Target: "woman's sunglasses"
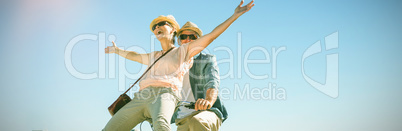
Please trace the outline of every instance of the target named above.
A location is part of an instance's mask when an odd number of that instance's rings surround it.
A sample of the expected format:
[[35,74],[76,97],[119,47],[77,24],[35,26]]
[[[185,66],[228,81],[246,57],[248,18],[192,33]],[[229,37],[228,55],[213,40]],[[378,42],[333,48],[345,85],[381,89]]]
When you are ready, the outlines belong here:
[[158,24],[159,27],[160,26],[169,25],[170,27],[170,25],[167,21],[164,21],[160,22],[156,24],[152,27],[153,32]]
[[182,34],[179,36],[181,40],[183,40],[187,39],[188,36],[191,40],[196,40],[197,38],[197,36],[193,34],[188,35],[184,34]]

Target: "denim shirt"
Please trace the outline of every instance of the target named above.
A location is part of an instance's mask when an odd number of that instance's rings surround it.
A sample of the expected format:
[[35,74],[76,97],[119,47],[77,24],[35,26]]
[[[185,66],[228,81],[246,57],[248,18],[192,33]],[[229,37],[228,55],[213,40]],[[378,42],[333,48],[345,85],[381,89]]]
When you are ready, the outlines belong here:
[[[216,61],[216,57],[213,55],[209,54],[205,54],[201,52],[194,60],[194,62],[192,68],[190,68],[189,73],[190,84],[195,100],[200,99],[200,98],[205,99],[207,90],[210,88],[213,88],[218,89],[220,80],[219,75],[219,69]],[[208,110],[213,112],[220,118],[224,121],[227,119],[228,115],[226,109],[218,96],[213,106],[209,109]],[[177,117],[177,111],[176,111],[172,118],[172,123],[174,122]]]

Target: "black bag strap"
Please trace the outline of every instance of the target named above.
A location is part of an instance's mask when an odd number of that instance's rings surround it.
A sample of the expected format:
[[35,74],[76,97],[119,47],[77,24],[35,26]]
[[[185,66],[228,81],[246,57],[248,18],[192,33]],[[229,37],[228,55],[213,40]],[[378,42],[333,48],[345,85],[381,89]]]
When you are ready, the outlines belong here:
[[158,59],[156,59],[154,63],[150,65],[146,71],[141,75],[139,79],[136,80],[134,84],[132,84],[132,86],[126,90],[123,94],[126,94],[141,78],[142,80],[142,78],[151,68],[156,62],[170,52],[174,47],[171,48],[160,56]]

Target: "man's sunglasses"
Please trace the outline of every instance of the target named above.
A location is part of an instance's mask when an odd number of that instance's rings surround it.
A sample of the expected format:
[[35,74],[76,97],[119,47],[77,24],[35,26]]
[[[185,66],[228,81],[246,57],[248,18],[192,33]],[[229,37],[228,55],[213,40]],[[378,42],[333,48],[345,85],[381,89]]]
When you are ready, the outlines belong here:
[[184,34],[182,34],[179,36],[181,40],[184,40],[188,38],[188,37],[192,40],[196,40],[197,38],[197,36],[193,34],[188,35]]
[[159,27],[160,26],[169,25],[170,27],[170,25],[167,21],[164,21],[160,22],[156,24],[152,27],[153,32],[158,24]]

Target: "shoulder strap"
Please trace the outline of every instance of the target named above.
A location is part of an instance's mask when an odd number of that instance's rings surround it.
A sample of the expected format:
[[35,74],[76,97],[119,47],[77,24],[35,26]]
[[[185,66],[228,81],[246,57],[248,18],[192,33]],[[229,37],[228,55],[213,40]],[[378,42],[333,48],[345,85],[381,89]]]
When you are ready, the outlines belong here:
[[139,80],[142,79],[142,78],[151,68],[156,62],[170,52],[174,47],[172,47],[172,48],[167,51],[167,52],[162,54],[162,56],[161,56],[157,59],[156,59],[154,63],[150,65],[146,71],[141,75],[139,79],[136,80],[134,84],[132,84],[132,86],[126,90],[123,94],[126,94]]

